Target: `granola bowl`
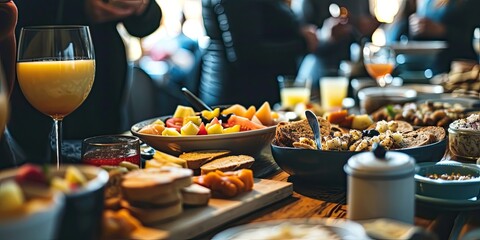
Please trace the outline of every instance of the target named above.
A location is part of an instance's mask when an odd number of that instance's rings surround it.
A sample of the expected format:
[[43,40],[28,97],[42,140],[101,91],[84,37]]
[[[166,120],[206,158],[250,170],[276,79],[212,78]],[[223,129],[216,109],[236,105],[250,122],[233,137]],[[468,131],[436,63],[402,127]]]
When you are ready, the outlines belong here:
[[476,114],[473,114],[468,117],[464,119],[460,119],[455,121],[449,125],[448,133],[449,137],[449,150],[455,157],[463,159],[477,160],[480,156],[480,145],[477,144],[480,142],[480,115]]
[[[348,159],[361,151],[343,151],[321,150],[317,150],[278,146],[273,141],[271,148],[272,155],[275,161],[280,168],[292,176],[296,178],[328,186],[335,186],[346,187],[346,175],[342,168],[348,161]],[[447,146],[445,138],[441,141],[422,146],[402,149],[388,150],[390,151],[401,152],[411,156],[415,159],[416,163],[425,162],[437,162],[441,160],[444,155]]]

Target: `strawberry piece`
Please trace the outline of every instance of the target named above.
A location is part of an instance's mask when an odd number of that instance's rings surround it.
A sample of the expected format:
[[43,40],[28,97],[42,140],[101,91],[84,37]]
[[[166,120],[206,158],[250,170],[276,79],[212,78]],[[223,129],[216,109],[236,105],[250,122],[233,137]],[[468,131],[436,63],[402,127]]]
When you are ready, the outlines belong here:
[[34,183],[43,184],[47,184],[47,179],[44,173],[40,167],[32,164],[26,164],[22,166],[21,166],[18,171],[15,178],[18,183],[30,182]]

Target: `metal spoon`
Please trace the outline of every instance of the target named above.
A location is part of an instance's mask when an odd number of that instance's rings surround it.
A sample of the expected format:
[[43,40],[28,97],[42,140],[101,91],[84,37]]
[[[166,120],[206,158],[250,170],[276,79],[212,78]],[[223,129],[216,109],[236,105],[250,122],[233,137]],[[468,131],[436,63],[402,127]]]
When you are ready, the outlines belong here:
[[188,101],[192,104],[195,109],[195,110],[200,111],[204,110],[213,111],[213,109],[201,100],[186,88],[184,86],[181,90],[186,97]]
[[317,116],[310,110],[306,110],[305,113],[306,117],[311,128],[313,132],[315,140],[317,146],[317,150],[322,150],[321,139],[320,127],[319,126]]

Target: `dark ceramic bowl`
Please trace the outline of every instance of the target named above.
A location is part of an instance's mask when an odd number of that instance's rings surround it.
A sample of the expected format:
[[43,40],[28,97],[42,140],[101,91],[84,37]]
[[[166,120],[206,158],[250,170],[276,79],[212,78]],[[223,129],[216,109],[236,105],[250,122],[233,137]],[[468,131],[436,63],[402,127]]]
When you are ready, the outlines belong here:
[[[463,199],[469,199],[478,196],[480,191],[480,167],[473,164],[464,164],[456,162],[446,161],[437,163],[428,162],[417,164],[415,177],[416,189],[417,194],[428,197],[444,199],[454,199],[458,200]],[[453,180],[431,179],[428,176],[432,174],[439,174],[437,175],[445,174],[449,175],[453,173],[457,173],[464,176],[469,175],[474,177],[468,180]]]
[[[80,189],[71,193],[65,194],[65,208],[64,213],[60,222],[59,234],[58,239],[68,239],[72,240],[79,239],[98,239],[100,235],[101,219],[104,207],[104,192],[105,186],[109,178],[108,172],[98,167],[87,165],[73,165],[76,167],[84,174],[88,181],[87,185]],[[51,166],[52,175],[64,177],[66,169],[69,165],[62,165],[57,171],[54,166]]]
[[[278,146],[272,143],[271,148],[273,158],[280,168],[292,176],[324,185],[335,186],[346,186],[346,175],[343,169],[349,158],[360,152],[344,151],[313,150]],[[409,155],[415,159],[417,163],[426,161],[435,162],[441,160],[444,155],[446,148],[446,139],[442,141],[420,147],[396,150],[391,150],[401,152]]]

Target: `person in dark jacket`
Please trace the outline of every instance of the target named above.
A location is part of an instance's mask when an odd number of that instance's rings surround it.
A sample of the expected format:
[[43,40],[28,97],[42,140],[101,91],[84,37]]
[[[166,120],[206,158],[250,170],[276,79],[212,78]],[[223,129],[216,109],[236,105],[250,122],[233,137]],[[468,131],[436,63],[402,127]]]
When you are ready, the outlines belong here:
[[[110,3],[99,0],[50,0],[38,1],[16,0],[19,15],[16,29],[17,40],[22,27],[27,26],[50,25],[89,25],[95,50],[96,69],[94,83],[89,95],[83,104],[71,114],[65,117],[63,124],[64,139],[81,139],[95,135],[116,134],[122,132],[122,104],[127,78],[127,62],[125,46],[117,30],[117,24],[122,23],[130,34],[137,37],[143,37],[152,33],[159,27],[162,14],[160,8],[154,0],[124,1],[120,0]],[[9,124],[9,128],[12,134],[26,153],[28,161],[35,162],[42,162],[49,161],[50,143],[50,136],[52,125],[51,118],[41,113],[32,107],[25,98],[18,84],[15,85],[11,100],[11,118]]]
[[309,33],[308,29],[302,29],[295,16],[288,5],[283,0],[202,0],[204,26],[210,41],[202,60],[202,71],[199,86],[199,97],[209,105],[230,104],[241,104],[247,107],[251,105],[258,107],[267,100],[271,106],[280,101],[279,90],[277,79],[277,75],[296,75],[299,60],[316,42],[316,38],[313,32]]

